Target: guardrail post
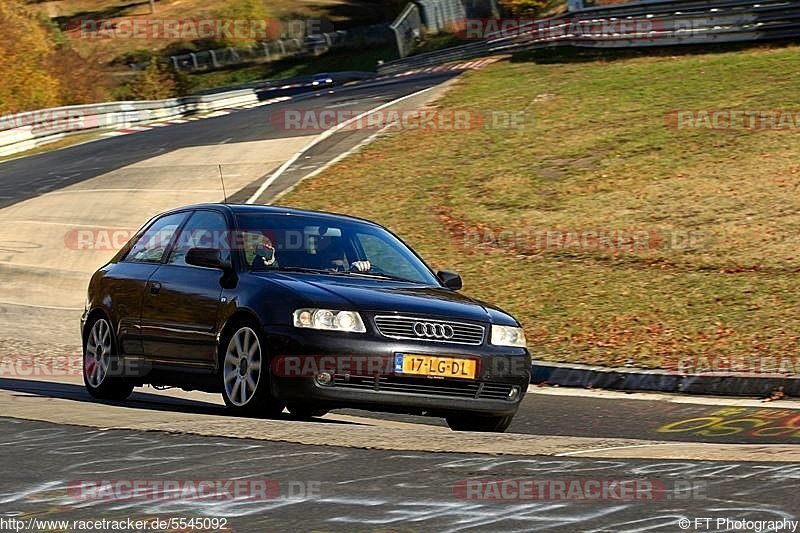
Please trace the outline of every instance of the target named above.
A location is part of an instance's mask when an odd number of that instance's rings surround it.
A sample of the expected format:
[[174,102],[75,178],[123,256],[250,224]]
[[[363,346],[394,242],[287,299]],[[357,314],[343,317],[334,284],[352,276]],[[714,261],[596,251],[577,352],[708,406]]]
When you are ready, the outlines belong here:
[[269,46],[269,42],[263,40],[262,45],[264,49],[264,54],[265,56],[269,61],[270,57]]
[[189,54],[192,60],[192,64],[194,69],[198,69],[199,67],[199,65],[196,53],[191,53]]
[[179,71],[179,67],[178,63],[177,56],[171,56],[170,59],[172,63],[173,68],[176,72]]
[[212,65],[215,67],[219,67],[220,66],[217,60],[216,54],[214,50],[209,50],[209,53],[212,61]]

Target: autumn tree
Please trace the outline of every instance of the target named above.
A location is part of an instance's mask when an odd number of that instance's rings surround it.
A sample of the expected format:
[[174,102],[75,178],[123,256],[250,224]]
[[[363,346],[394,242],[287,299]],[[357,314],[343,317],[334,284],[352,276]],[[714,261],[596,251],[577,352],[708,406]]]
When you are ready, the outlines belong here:
[[157,58],[153,57],[147,66],[138,74],[136,78],[131,84],[131,95],[134,99],[141,100],[153,100],[170,98],[176,94],[176,83],[172,74],[165,64]]
[[548,0],[499,0],[499,4],[513,16],[517,17],[532,18],[539,16],[542,11],[548,7]]
[[223,7],[215,11],[215,16],[221,19],[233,21],[244,21],[245,31],[232,30],[231,34],[219,35],[213,40],[222,46],[243,47],[250,46],[261,40],[272,40],[270,39],[260,39],[259,31],[246,31],[247,24],[263,24],[262,28],[268,33],[276,28],[270,28],[269,13],[263,0],[228,0],[223,3]]
[[81,57],[76,51],[65,45],[57,49],[52,59],[51,70],[60,82],[59,105],[71,105],[102,102],[110,99],[110,82],[108,74],[103,69],[99,62]]
[[47,30],[40,22],[37,16],[33,14],[18,0],[1,0],[0,5],[0,90],[0,114],[54,106],[60,104],[60,82],[55,74],[49,68],[55,52],[55,46]]

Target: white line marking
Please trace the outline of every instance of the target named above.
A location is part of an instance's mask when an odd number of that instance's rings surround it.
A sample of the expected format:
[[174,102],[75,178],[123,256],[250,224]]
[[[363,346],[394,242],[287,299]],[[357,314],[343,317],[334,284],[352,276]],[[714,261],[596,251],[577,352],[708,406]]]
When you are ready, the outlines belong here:
[[82,311],[85,309],[82,307],[64,307],[43,305],[39,305],[24,303],[6,301],[0,300],[0,305],[6,305],[22,307],[33,308],[38,308],[54,310],[71,311]]
[[[123,188],[118,189],[88,189],[66,190],[57,190],[48,192],[47,194],[52,195],[84,194],[89,193],[129,192],[134,192],[138,193],[143,192],[176,192],[176,189],[161,189],[141,188],[137,189]],[[220,192],[216,189],[183,189],[179,192],[190,192],[205,193]]]
[[[59,226],[78,227],[97,228],[99,224],[94,224],[76,223],[60,221],[45,221],[25,219],[20,219],[18,220],[7,220],[3,222],[6,224],[31,224],[44,225]],[[125,228],[118,226],[104,226],[104,229],[114,230],[112,229],[127,230],[131,230],[131,228]]]
[[676,446],[695,446],[705,444],[716,444],[714,443],[688,442],[682,442],[678,443],[663,443],[651,444],[633,445],[612,447],[592,449],[559,453],[554,456],[566,456],[598,452],[629,449],[638,448],[653,447]]
[[346,127],[350,124],[359,120],[364,117],[405,100],[436,88],[438,86],[432,86],[399,98],[383,104],[363,113],[327,130],[312,140],[283,164],[268,178],[262,184],[258,189],[246,202],[248,204],[253,204],[260,198],[267,189],[273,183],[293,164],[307,151],[319,143]]
[[375,138],[381,134],[387,129],[396,123],[396,121],[387,124],[367,138],[363,140],[353,147],[334,158],[315,170],[299,179],[298,181],[279,193],[272,201],[275,202],[296,188],[302,182],[318,175],[337,163],[361,149],[375,140]]

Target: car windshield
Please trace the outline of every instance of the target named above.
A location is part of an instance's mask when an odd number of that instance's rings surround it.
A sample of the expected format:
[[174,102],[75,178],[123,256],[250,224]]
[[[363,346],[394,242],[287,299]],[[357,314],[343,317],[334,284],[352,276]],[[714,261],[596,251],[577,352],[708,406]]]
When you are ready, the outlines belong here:
[[237,215],[239,228],[245,236],[243,243],[245,258],[249,267],[254,270],[299,271],[370,277],[378,279],[397,279],[430,285],[439,285],[437,279],[420,259],[406,246],[389,232],[375,225],[353,221],[342,221],[303,215],[281,215],[241,213]]

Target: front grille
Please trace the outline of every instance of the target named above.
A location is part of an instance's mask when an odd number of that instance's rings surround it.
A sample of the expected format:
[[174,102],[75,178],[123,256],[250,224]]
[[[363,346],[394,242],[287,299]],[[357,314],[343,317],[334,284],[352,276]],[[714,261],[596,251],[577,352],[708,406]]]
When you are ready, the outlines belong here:
[[443,320],[397,316],[377,316],[373,319],[380,334],[386,337],[397,339],[407,339],[430,342],[440,342],[473,345],[479,345],[483,343],[485,332],[484,326],[473,324]]
[[506,400],[514,385],[506,383],[431,379],[423,378],[409,378],[390,376],[354,376],[334,375],[333,386],[337,388],[368,390],[379,392],[389,392],[475,399],[491,399]]

